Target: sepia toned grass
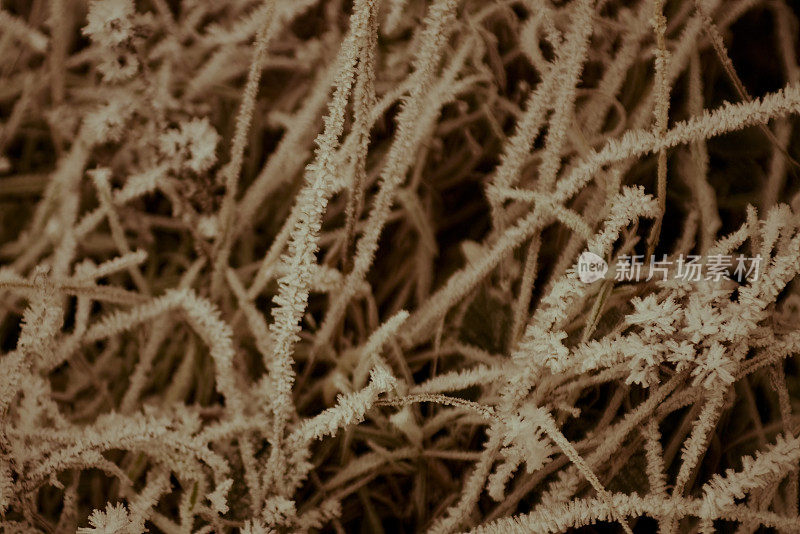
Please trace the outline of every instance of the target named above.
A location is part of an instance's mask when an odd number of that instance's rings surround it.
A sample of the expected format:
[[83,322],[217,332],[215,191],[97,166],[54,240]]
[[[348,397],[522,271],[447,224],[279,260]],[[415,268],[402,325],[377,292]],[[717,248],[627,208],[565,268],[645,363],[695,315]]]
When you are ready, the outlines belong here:
[[[800,404],[800,154],[798,143],[800,26],[797,6],[786,0],[45,0],[0,2],[0,531],[53,533],[484,532],[799,532]],[[707,269],[720,256],[761,258],[757,276],[680,279],[681,261],[692,255]],[[614,277],[618,262],[635,255],[670,263],[665,279]],[[584,252],[607,263],[609,275],[587,283],[575,267]]]

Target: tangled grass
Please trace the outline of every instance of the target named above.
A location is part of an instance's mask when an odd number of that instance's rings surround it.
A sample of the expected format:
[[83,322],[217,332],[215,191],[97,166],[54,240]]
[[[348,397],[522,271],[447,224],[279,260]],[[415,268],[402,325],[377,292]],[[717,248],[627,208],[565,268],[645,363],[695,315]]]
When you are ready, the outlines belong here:
[[[798,501],[800,370],[800,215],[798,11],[789,0],[88,0],[5,0],[0,7],[0,523],[3,532],[164,533],[369,532],[713,532],[800,531]],[[659,259],[663,276],[631,276],[635,258]],[[610,275],[586,281],[579,257],[610,265]],[[751,261],[743,279],[723,257]],[[690,264],[712,275],[686,278]]]

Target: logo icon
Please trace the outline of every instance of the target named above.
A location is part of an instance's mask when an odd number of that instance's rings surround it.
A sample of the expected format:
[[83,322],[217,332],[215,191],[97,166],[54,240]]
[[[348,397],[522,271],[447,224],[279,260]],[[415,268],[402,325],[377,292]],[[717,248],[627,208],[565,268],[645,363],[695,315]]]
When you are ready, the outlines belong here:
[[585,283],[592,283],[605,277],[608,270],[608,265],[603,258],[589,251],[585,251],[579,256],[577,264],[577,273],[580,280]]

